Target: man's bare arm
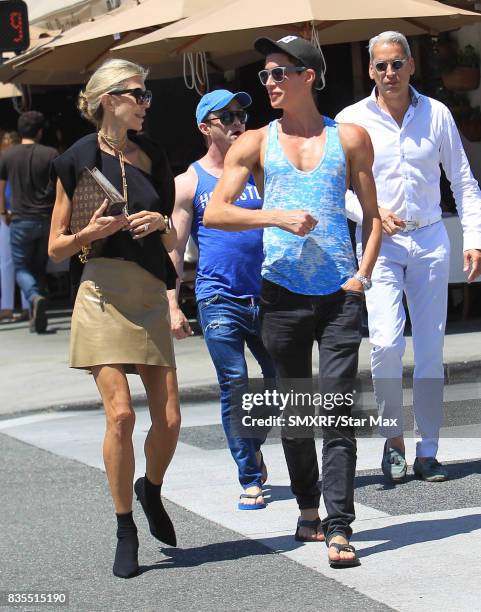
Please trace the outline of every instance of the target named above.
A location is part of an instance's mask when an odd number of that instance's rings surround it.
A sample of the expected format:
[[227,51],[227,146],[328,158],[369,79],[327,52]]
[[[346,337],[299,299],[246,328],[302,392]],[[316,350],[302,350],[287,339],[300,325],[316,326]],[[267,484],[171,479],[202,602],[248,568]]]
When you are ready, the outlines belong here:
[[256,228],[277,227],[301,236],[308,234],[318,222],[310,214],[302,210],[281,210],[277,209],[263,210],[253,210],[235,206],[235,202],[242,194],[250,174],[254,173],[257,178],[260,174],[259,169],[261,165],[261,152],[266,131],[264,127],[260,130],[251,130],[243,134],[230,148],[225,159],[223,173],[206,208],[204,215],[204,225],[229,231],[238,231]]
[[367,131],[362,127],[352,124],[339,125],[341,140],[349,161],[350,181],[359,200],[363,211],[362,233],[363,247],[363,255],[359,270],[362,275],[370,276],[378,255],[382,238],[382,225],[377,204],[377,199],[375,183],[372,172],[372,166],[374,159],[373,147]]
[[177,242],[174,248],[169,254],[176,270],[177,274],[176,289],[169,290],[167,293],[169,302],[172,332],[177,339],[181,339],[193,335],[188,321],[178,304],[178,297],[183,274],[184,260],[184,256],[187,243],[191,229],[193,217],[193,199],[197,183],[197,177],[195,171],[190,167],[185,173],[176,177],[175,181],[176,195],[174,209],[172,215],[172,223],[177,231]]

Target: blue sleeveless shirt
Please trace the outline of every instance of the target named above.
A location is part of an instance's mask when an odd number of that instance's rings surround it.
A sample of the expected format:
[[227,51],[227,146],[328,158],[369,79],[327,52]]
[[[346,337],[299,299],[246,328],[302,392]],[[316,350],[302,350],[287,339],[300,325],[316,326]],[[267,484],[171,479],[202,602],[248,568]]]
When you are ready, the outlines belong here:
[[264,259],[262,267],[263,277],[296,293],[308,295],[325,295],[338,291],[343,283],[355,273],[356,269],[345,210],[346,174],[346,160],[339,137],[337,125],[331,118],[324,117],[326,136],[324,154],[317,166],[307,173],[298,169],[287,159],[279,142],[277,119],[269,124],[264,166],[264,209],[304,209],[319,221],[315,229],[304,238],[278,228],[269,227],[264,230]]
[[[219,179],[204,170],[197,161],[192,166],[197,174],[198,182],[193,202],[194,212],[191,234],[199,250],[195,290],[197,301],[210,297],[218,293],[227,297],[242,298],[258,297],[260,292],[261,276],[263,229],[257,229],[238,232],[230,232],[204,227],[203,222],[204,210]],[[253,179],[250,176],[246,187],[235,205],[245,208],[258,209],[262,208],[262,201]]]

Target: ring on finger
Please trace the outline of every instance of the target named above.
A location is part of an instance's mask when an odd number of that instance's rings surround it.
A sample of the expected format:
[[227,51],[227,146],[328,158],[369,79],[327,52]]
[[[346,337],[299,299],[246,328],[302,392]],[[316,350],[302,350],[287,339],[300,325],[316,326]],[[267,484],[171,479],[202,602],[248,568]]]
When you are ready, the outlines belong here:
[[143,226],[143,231],[146,232],[148,231],[150,225],[149,223],[145,223]]

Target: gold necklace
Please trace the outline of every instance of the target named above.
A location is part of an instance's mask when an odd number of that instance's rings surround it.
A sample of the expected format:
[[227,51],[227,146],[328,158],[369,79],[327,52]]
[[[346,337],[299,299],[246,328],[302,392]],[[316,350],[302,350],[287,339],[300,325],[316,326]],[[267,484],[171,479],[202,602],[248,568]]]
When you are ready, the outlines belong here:
[[118,140],[109,136],[102,130],[99,130],[99,134],[107,145],[114,150],[121,150],[125,149],[128,142],[128,139],[126,133],[122,140]]
[[[115,140],[110,138],[101,130],[98,133],[100,138],[104,141],[107,146],[115,152],[119,159],[121,170],[123,190],[123,195],[125,202],[124,212],[125,216],[129,216],[128,203],[128,191],[125,168],[125,159],[123,151]],[[125,136],[125,140],[123,146],[125,148],[127,141],[127,136]]]
[[[115,141],[107,136],[103,131],[99,130],[98,135],[105,143],[110,148],[116,153],[119,159],[121,170],[123,189],[123,195],[125,203],[123,212],[126,217],[129,215],[128,204],[128,193],[126,176],[124,155],[120,147],[117,147]],[[84,264],[88,261],[88,257],[91,250],[91,245],[81,246],[81,250],[78,256],[82,264]],[[127,143],[127,135],[123,146],[124,148]],[[78,242],[79,240],[78,234],[74,235]]]

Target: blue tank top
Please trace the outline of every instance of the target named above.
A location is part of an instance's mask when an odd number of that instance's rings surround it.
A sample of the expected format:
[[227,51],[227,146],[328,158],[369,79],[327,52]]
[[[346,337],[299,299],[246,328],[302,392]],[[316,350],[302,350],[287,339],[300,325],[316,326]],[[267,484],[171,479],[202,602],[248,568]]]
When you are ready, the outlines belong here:
[[263,277],[296,293],[308,295],[326,295],[337,291],[345,281],[354,274],[356,269],[345,210],[346,174],[346,162],[336,123],[328,117],[324,117],[326,136],[324,154],[317,166],[310,173],[299,170],[288,160],[279,143],[277,119],[269,124],[264,166],[264,209],[304,209],[319,221],[314,231],[304,237],[297,236],[278,228],[269,227],[264,230],[264,259],[262,268]]
[[[193,202],[194,212],[191,234],[199,250],[196,280],[196,297],[198,301],[219,293],[227,297],[242,298],[256,297],[260,294],[261,276],[261,267],[263,255],[262,243],[263,229],[257,229],[238,232],[231,232],[203,227],[203,217],[205,208],[219,179],[204,170],[197,161],[192,166],[197,173],[198,183]],[[262,200],[251,176],[243,192],[235,205],[245,208],[258,209],[262,208]]]

